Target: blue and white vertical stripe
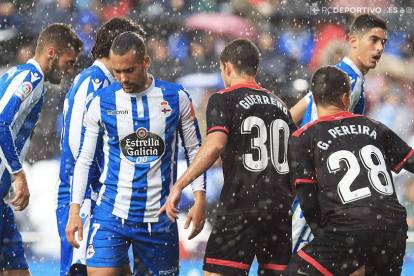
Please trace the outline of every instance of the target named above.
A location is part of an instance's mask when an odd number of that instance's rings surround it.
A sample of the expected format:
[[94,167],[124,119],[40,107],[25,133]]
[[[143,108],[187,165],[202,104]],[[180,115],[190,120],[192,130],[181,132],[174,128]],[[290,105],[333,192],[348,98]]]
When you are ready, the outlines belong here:
[[[55,195],[55,207],[60,208],[70,203],[71,178],[72,179],[75,161],[79,153],[81,142],[81,136],[83,116],[87,101],[92,99],[93,93],[107,86],[115,81],[115,79],[103,63],[99,61],[95,61],[92,66],[86,69],[77,75],[72,85],[65,98],[63,114],[64,116],[64,122],[61,137],[61,160],[59,178],[56,188]],[[99,175],[100,177],[99,159],[95,163],[88,180],[95,190],[99,187]],[[94,193],[88,188],[85,196],[96,200],[96,195],[94,199]],[[98,151],[97,156],[100,156]]]
[[[188,161],[192,161],[197,153],[201,143],[201,137],[190,98],[182,86],[158,80],[153,77],[153,83],[148,89],[140,93],[125,93],[119,83],[115,83],[102,90],[90,103],[85,118],[85,132],[80,154],[75,166],[72,203],[81,204],[84,196],[87,179],[100,131],[103,130],[103,148],[105,160],[104,167],[100,180],[103,184],[97,203],[100,207],[121,218],[139,222],[157,222],[158,218],[153,217],[166,200],[172,186],[177,179],[178,136],[180,134]],[[205,175],[193,181],[193,191],[200,190],[205,190]]]
[[0,177],[1,179],[0,192],[1,197],[5,197],[7,194],[11,185],[12,178],[11,174],[17,173],[22,170],[22,164],[28,149],[30,141],[30,136],[38,120],[43,105],[44,85],[44,76],[39,64],[31,58],[26,64],[11,68],[0,80]]
[[[355,114],[363,114],[365,106],[365,97],[363,85],[364,79],[363,75],[354,63],[346,56],[341,62],[336,65],[336,67],[344,71],[349,76],[351,84],[351,96],[350,105],[348,109],[351,112]],[[302,120],[301,126],[304,126],[305,124],[315,120],[318,118],[317,113],[316,106],[312,98],[312,94],[310,91],[305,97],[305,99],[308,103],[308,105]]]

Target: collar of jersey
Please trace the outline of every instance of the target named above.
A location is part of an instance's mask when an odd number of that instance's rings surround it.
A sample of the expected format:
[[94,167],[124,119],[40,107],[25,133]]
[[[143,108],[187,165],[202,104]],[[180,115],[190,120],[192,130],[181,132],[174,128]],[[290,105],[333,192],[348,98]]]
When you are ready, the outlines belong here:
[[42,76],[44,76],[44,75],[41,68],[39,63],[33,59],[30,59],[26,62],[29,63],[35,66],[38,71],[39,71]]
[[342,111],[340,112],[329,115],[323,116],[318,118],[316,121],[329,121],[338,120],[346,118],[354,117],[356,115],[348,111]]
[[239,88],[249,88],[262,91],[267,91],[267,90],[258,85],[255,81],[251,81],[253,82],[247,82],[234,85],[220,91],[220,93],[228,92]]
[[98,67],[102,70],[105,75],[109,80],[111,84],[115,82],[116,80],[116,78],[114,77],[103,63],[97,60],[96,59],[92,65],[94,66],[94,65]]
[[358,74],[361,79],[365,78],[364,77],[362,73],[355,64],[352,60],[347,57],[344,57],[343,61],[349,66],[353,69],[354,72]]
[[152,82],[150,86],[145,90],[141,92],[135,93],[128,93],[124,92],[127,94],[131,96],[132,97],[141,97],[145,95],[146,95],[151,92],[151,91],[155,86],[155,81],[154,77],[150,74],[148,72],[148,76],[152,79]]

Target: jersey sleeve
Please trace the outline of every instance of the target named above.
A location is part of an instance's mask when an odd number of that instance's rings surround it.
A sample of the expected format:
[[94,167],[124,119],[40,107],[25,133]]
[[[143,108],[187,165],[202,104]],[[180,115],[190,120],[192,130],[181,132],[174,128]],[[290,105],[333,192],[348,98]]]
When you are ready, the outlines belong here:
[[83,138],[80,147],[79,155],[76,161],[74,170],[71,197],[71,204],[73,203],[82,204],[84,200],[90,174],[94,168],[95,154],[99,139],[101,126],[100,125],[100,104],[99,97],[95,97],[90,104],[87,109],[84,116],[84,124],[85,128]]
[[231,122],[231,118],[229,114],[228,106],[223,95],[218,93],[211,95],[207,107],[206,115],[207,119],[207,134],[217,131],[225,132],[228,136],[230,130]]
[[0,83],[1,86],[6,85],[0,90],[5,90],[0,100],[0,157],[7,170],[12,174],[16,173],[22,170],[22,165],[19,156],[12,134],[12,128],[24,101],[29,98],[35,89],[44,89],[38,86],[40,83],[40,77],[33,81],[31,81],[31,74],[33,74],[30,69],[15,76],[13,80],[7,84],[4,77],[0,80],[5,83]]
[[378,123],[380,124],[378,128],[380,138],[383,142],[385,147],[384,148],[386,156],[387,156],[392,170],[397,173],[403,168],[406,162],[414,152],[414,151],[409,145],[390,129],[382,123]]
[[[182,145],[185,151],[185,155],[188,165],[193,161],[200,148],[201,144],[201,136],[192,101],[188,93],[183,89],[179,91],[180,103],[180,110],[181,116],[179,132],[180,132],[182,143]],[[192,192],[199,191],[199,190],[204,191],[206,190],[206,174],[204,173],[192,182]]]
[[312,157],[312,151],[304,140],[304,136],[297,136],[296,131],[291,137],[289,143],[289,153],[293,178],[296,188],[300,188],[298,184],[317,184],[315,166]]

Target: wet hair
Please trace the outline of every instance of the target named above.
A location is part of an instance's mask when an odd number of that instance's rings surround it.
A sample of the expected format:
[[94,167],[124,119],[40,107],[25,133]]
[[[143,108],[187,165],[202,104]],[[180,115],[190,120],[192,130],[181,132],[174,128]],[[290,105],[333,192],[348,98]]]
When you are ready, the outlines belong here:
[[221,53],[219,59],[221,63],[229,62],[233,65],[236,72],[242,75],[246,74],[250,76],[255,76],[258,70],[260,59],[260,54],[257,46],[252,43],[249,39],[235,39],[227,44],[224,49]]
[[37,55],[42,54],[49,45],[55,47],[58,55],[59,56],[70,50],[75,50],[78,54],[83,51],[83,42],[76,33],[71,27],[63,23],[53,23],[45,28],[40,34],[37,41],[37,45],[35,51]]
[[147,53],[147,49],[144,41],[142,37],[136,33],[128,31],[121,34],[117,36],[114,40],[110,49],[112,55],[113,54],[123,56],[132,49],[135,51],[135,56],[137,60],[143,60]]
[[123,16],[118,16],[120,17],[115,17],[101,25],[98,29],[97,33],[94,39],[95,41],[91,51],[92,54],[95,59],[102,58],[108,58],[110,50],[112,43],[117,36],[122,33],[128,31],[134,32],[138,34],[143,37],[145,37],[146,33],[140,25],[135,21],[127,17]]
[[340,69],[333,66],[324,66],[316,70],[311,79],[311,89],[315,103],[321,106],[325,106],[333,105],[338,107],[342,106],[341,98],[344,93],[348,94],[349,97],[351,88],[350,81],[348,75]]
[[356,17],[351,24],[350,31],[350,35],[355,35],[359,36],[363,35],[368,32],[373,28],[380,28],[384,30],[387,30],[387,25],[386,21],[373,14],[363,14]]

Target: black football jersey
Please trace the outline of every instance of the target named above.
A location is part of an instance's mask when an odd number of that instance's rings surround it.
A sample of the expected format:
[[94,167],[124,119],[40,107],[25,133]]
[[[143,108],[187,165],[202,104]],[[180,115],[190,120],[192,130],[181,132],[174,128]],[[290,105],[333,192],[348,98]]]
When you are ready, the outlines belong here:
[[372,229],[395,230],[407,228],[405,208],[399,203],[396,194],[391,171],[399,172],[406,161],[414,151],[397,134],[381,123],[361,115],[355,115],[346,111],[323,117],[304,126],[293,134],[290,141],[291,167],[297,190],[306,185],[317,185],[318,191],[318,199],[322,213],[322,223],[328,230],[341,231]]
[[222,160],[224,177],[224,185],[220,196],[219,213],[230,213],[272,211],[281,211],[286,212],[290,210],[291,200],[290,175],[287,157],[289,137],[296,129],[287,106],[274,94],[254,83],[232,86],[216,93],[210,97],[207,109],[207,134],[217,131],[225,132],[229,137],[224,151],[221,156]]

